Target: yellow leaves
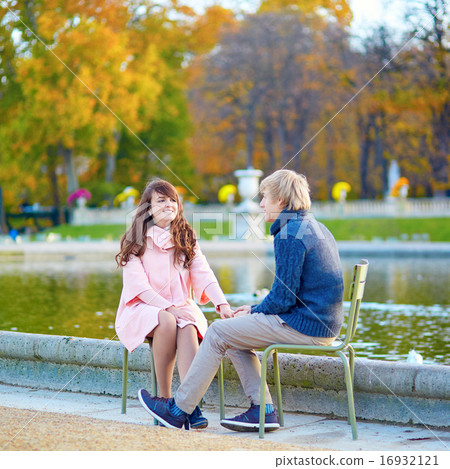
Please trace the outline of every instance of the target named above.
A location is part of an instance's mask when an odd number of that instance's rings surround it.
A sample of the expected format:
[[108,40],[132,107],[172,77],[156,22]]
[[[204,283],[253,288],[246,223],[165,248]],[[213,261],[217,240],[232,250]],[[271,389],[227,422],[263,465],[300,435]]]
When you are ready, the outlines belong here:
[[336,16],[337,20],[343,24],[350,24],[353,18],[353,14],[351,10],[349,0],[329,0],[327,3],[329,8],[333,13]]
[[349,25],[353,17],[349,2],[349,0],[264,0],[261,2],[260,11],[261,13],[268,12],[276,12],[284,10],[292,12],[301,12],[305,14],[316,13],[325,13],[334,17],[342,24]]
[[53,10],[49,10],[47,14],[38,16],[37,21],[39,37],[40,37],[45,41],[43,42],[47,44],[51,43],[54,37],[58,31],[64,27],[65,20],[62,16],[56,12],[58,11],[51,9]]
[[116,31],[120,31],[126,28],[127,21],[129,20],[129,13],[127,9],[128,3],[121,0],[64,0],[62,10],[66,15],[78,18],[81,18],[81,21],[95,22],[101,24],[108,24],[110,28]]
[[57,46],[54,50],[55,54],[76,73],[78,66],[88,63],[94,69],[98,70],[107,69],[118,70],[125,55],[122,35],[115,32],[105,25],[101,24],[89,25],[85,23],[80,23],[77,27],[63,32],[59,36]]
[[135,52],[130,30],[126,26],[129,15],[123,3],[117,0],[101,1],[58,1],[46,0],[38,16],[38,25],[44,35],[54,41],[50,50],[35,56],[22,57],[18,63],[17,76],[22,87],[26,106],[22,107],[21,121],[31,128],[38,126],[40,131],[34,133],[39,139],[44,137],[45,144],[54,144],[61,140],[69,149],[75,146],[74,136],[76,131],[88,127],[112,149],[115,145],[112,134],[121,124],[116,116],[134,131],[139,131],[154,116],[166,71],[156,45],[147,44],[139,52],[139,60],[134,60]]

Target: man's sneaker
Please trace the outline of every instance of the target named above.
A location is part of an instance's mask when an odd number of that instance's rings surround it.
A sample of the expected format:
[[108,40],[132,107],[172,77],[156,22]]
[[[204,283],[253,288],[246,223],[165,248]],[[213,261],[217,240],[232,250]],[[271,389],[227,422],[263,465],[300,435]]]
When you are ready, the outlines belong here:
[[191,414],[187,417],[189,421],[190,427],[194,429],[203,429],[207,427],[208,425],[208,420],[203,416],[201,411],[199,407],[197,406]]
[[140,389],[138,392],[138,398],[144,408],[148,412],[164,426],[170,428],[182,428],[186,421],[186,415],[188,414],[183,413],[180,415],[171,414],[170,407],[174,402],[173,398],[168,399],[166,398],[153,397],[144,389]]
[[[221,419],[220,424],[225,428],[236,431],[245,432],[255,432],[259,431],[259,422],[260,406],[251,403],[251,407],[245,412],[231,419]],[[275,412],[265,414],[264,430],[267,432],[276,430],[280,427],[277,415]]]

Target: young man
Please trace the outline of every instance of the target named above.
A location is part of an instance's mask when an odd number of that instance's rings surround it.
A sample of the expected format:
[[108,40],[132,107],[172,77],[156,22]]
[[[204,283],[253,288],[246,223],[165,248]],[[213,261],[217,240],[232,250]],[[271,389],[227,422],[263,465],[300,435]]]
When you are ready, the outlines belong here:
[[[245,392],[251,402],[249,410],[233,418],[221,420],[221,425],[234,431],[259,431],[260,363],[253,349],[264,348],[274,343],[329,345],[334,341],[340,330],[342,323],[343,277],[337,246],[332,234],[308,213],[311,204],[308,184],[304,176],[289,170],[279,170],[262,181],[260,189],[263,198],[260,205],[264,209],[266,222],[272,222],[271,233],[274,237],[275,265],[275,278],[270,292],[260,304],[251,306],[245,305],[236,309],[233,317],[224,321],[216,321],[210,326],[185,378],[172,398],[164,399],[153,397],[142,388],[137,395],[145,409],[166,427],[181,428],[207,390],[217,371],[226,352],[235,367]],[[266,388],[265,430],[270,431],[279,428],[278,418],[274,410],[270,394]]]

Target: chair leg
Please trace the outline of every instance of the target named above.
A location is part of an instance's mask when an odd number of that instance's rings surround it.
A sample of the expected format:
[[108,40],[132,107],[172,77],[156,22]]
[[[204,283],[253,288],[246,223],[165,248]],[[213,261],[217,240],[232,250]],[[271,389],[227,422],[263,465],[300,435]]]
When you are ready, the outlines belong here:
[[[349,343],[348,348],[349,355],[350,373],[352,385],[352,389],[354,386],[354,371],[355,353],[353,348]],[[351,424],[350,419],[349,417],[348,420],[348,424]]]
[[261,361],[261,368],[260,391],[260,406],[259,429],[259,438],[262,439],[264,438],[265,412],[266,389],[267,367],[267,358],[271,355],[272,351],[264,351]]
[[[158,394],[158,388],[156,375],[154,359],[153,350],[151,346],[150,347],[150,352],[151,372],[151,377],[152,395],[157,396]],[[158,420],[154,419],[154,426],[158,425]]]
[[219,367],[218,372],[218,386],[219,396],[220,416],[220,420],[224,419],[225,418],[225,414],[224,393],[224,386],[223,365],[223,360],[222,360]]
[[343,362],[344,366],[346,387],[347,389],[348,404],[348,408],[349,418],[352,429],[352,435],[354,441],[358,438],[357,432],[355,412],[354,403],[353,391],[353,387],[351,377],[351,372],[348,360],[345,354],[340,351],[335,352],[340,356]]
[[351,373],[352,383],[354,383],[354,372],[355,356],[355,352],[352,346],[349,343],[348,347],[349,355],[350,369]]
[[278,352],[276,349],[274,350],[273,359],[274,379],[276,388],[277,400],[277,407],[280,426],[284,426],[284,416],[282,406],[282,402],[281,387],[279,367],[278,356]]
[[127,390],[128,368],[128,350],[124,347],[123,358],[122,380],[122,409],[121,413],[124,414],[126,413],[127,395]]

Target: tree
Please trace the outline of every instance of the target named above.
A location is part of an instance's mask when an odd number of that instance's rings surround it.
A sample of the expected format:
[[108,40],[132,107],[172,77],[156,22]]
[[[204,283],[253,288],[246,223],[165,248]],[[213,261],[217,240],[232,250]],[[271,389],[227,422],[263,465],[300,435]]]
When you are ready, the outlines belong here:
[[349,25],[353,16],[348,0],[262,0],[259,11],[262,13],[269,12],[289,12],[293,13],[300,12],[307,15],[311,14],[315,15],[324,13],[335,20],[336,20],[342,25]]
[[431,137],[428,143],[424,133],[422,140],[422,148],[429,153],[429,160],[431,172],[433,191],[439,194],[450,189],[449,174],[450,160],[449,156],[450,101],[450,82],[448,66],[449,51],[447,34],[448,28],[448,2],[444,0],[413,0],[409,5],[409,11],[407,18],[413,29],[412,33],[421,43],[417,48],[417,79],[416,83],[422,92],[424,106],[423,110],[429,115]]
[[[222,141],[225,148],[215,154],[218,167],[230,169],[230,161],[236,165],[254,166],[257,160],[267,171],[286,166],[300,170],[305,167],[304,155],[299,155],[299,151],[313,133],[328,98],[334,94],[333,85],[340,85],[343,63],[340,51],[335,57],[331,57],[329,40],[335,41],[336,47],[348,48],[345,30],[336,23],[333,28],[320,15],[295,12],[267,12],[246,16],[238,27],[225,34],[215,50],[195,61],[197,78],[190,96],[197,112],[201,110],[203,116],[198,121],[199,132],[208,127],[207,137],[218,148],[218,141]],[[239,156],[245,151],[245,161]]]
[[114,176],[116,152],[125,127],[134,135],[148,128],[160,105],[160,96],[169,73],[169,67],[154,37],[148,42],[143,41],[142,21],[133,14],[143,2],[127,5],[118,0],[112,0],[107,3],[98,0],[80,1],[47,0],[38,2],[23,1],[15,3],[14,12],[18,18],[11,20],[12,28],[22,31],[21,53],[15,62],[16,81],[20,91],[20,98],[8,106],[14,110],[14,118],[8,122],[7,137],[12,144],[11,151],[22,154],[25,160],[41,160],[44,154],[54,191],[59,181],[55,173],[58,163],[63,161],[69,194],[79,185],[73,157],[86,154],[94,162],[98,155],[105,160],[105,179],[111,181]]
[[370,82],[358,98],[355,108],[359,142],[360,195],[364,198],[384,197],[387,190],[389,160],[387,155],[392,153],[391,141],[389,134],[389,130],[399,116],[390,105],[395,98],[396,89],[393,84],[400,79],[401,74],[405,67],[398,62],[392,60],[397,46],[386,28],[382,25],[366,38],[363,45],[364,49],[358,69],[356,87],[360,89]]

